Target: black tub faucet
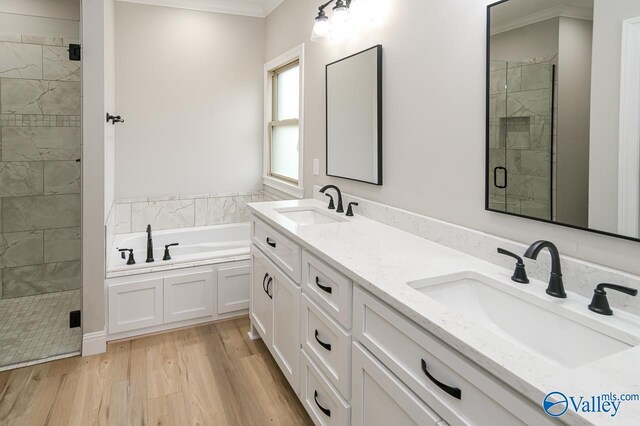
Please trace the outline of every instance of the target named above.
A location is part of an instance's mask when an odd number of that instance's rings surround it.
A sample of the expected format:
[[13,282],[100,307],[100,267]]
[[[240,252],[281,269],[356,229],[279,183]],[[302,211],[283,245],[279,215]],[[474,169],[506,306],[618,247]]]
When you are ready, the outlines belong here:
[[338,213],[344,213],[343,202],[342,195],[340,190],[337,186],[333,185],[327,185],[320,189],[320,192],[324,194],[328,189],[335,189],[337,193],[338,201],[338,203],[336,211]]
[[536,260],[541,250],[547,248],[551,255],[551,273],[548,288],[546,289],[546,293],[553,297],[562,298],[566,298],[567,296],[565,292],[562,278],[560,254],[556,246],[552,242],[542,240],[534,243],[528,248],[524,255],[524,257],[531,259]]
[[146,263],[149,263],[154,262],[153,252],[153,248],[152,233],[151,226],[149,223],[146,230],[147,234],[147,256]]

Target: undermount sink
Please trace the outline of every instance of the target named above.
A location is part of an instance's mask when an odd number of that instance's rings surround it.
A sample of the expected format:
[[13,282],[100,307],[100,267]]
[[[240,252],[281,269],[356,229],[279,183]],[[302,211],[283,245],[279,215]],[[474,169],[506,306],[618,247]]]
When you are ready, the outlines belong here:
[[276,209],[277,212],[292,221],[302,226],[327,224],[347,221],[346,219],[324,212],[318,208],[310,207],[305,208]]
[[[528,348],[532,352],[553,363],[568,367],[576,367],[627,349],[632,346],[555,312],[551,308],[564,309],[549,303],[550,310],[500,289],[501,283],[475,272],[464,272],[437,278],[415,281],[407,284],[413,288],[450,309],[468,317],[470,322],[482,326],[499,337]],[[540,304],[546,303],[543,299]]]

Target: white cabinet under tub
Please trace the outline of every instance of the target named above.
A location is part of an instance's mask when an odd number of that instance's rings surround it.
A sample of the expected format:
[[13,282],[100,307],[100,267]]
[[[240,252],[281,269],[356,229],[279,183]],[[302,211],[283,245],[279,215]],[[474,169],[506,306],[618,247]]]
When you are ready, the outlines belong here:
[[108,304],[107,314],[108,340],[112,340],[140,335],[237,316],[244,315],[248,312],[251,270],[249,260],[178,269],[107,279],[106,289]]

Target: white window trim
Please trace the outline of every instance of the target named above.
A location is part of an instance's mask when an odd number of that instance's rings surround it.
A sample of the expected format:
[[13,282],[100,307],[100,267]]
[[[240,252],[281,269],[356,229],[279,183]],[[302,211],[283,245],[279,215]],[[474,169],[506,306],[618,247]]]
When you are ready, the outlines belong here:
[[[265,64],[264,69],[264,125],[263,148],[263,184],[292,196],[300,199],[304,197],[304,74],[304,54],[305,48],[304,43],[290,50]],[[299,61],[300,76],[299,101],[300,108],[299,117],[299,177],[297,185],[274,178],[269,175],[270,147],[270,129],[269,124],[272,118],[272,84],[271,72],[295,60]]]

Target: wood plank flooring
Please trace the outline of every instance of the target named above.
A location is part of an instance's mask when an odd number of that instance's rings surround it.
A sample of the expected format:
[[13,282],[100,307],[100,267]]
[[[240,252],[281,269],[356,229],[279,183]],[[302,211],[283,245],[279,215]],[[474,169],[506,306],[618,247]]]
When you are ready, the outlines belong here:
[[109,344],[107,353],[91,357],[76,357],[0,373],[0,425],[244,425],[312,425],[311,421],[262,341],[250,341],[247,336],[250,321],[245,317],[238,319],[126,341]]

